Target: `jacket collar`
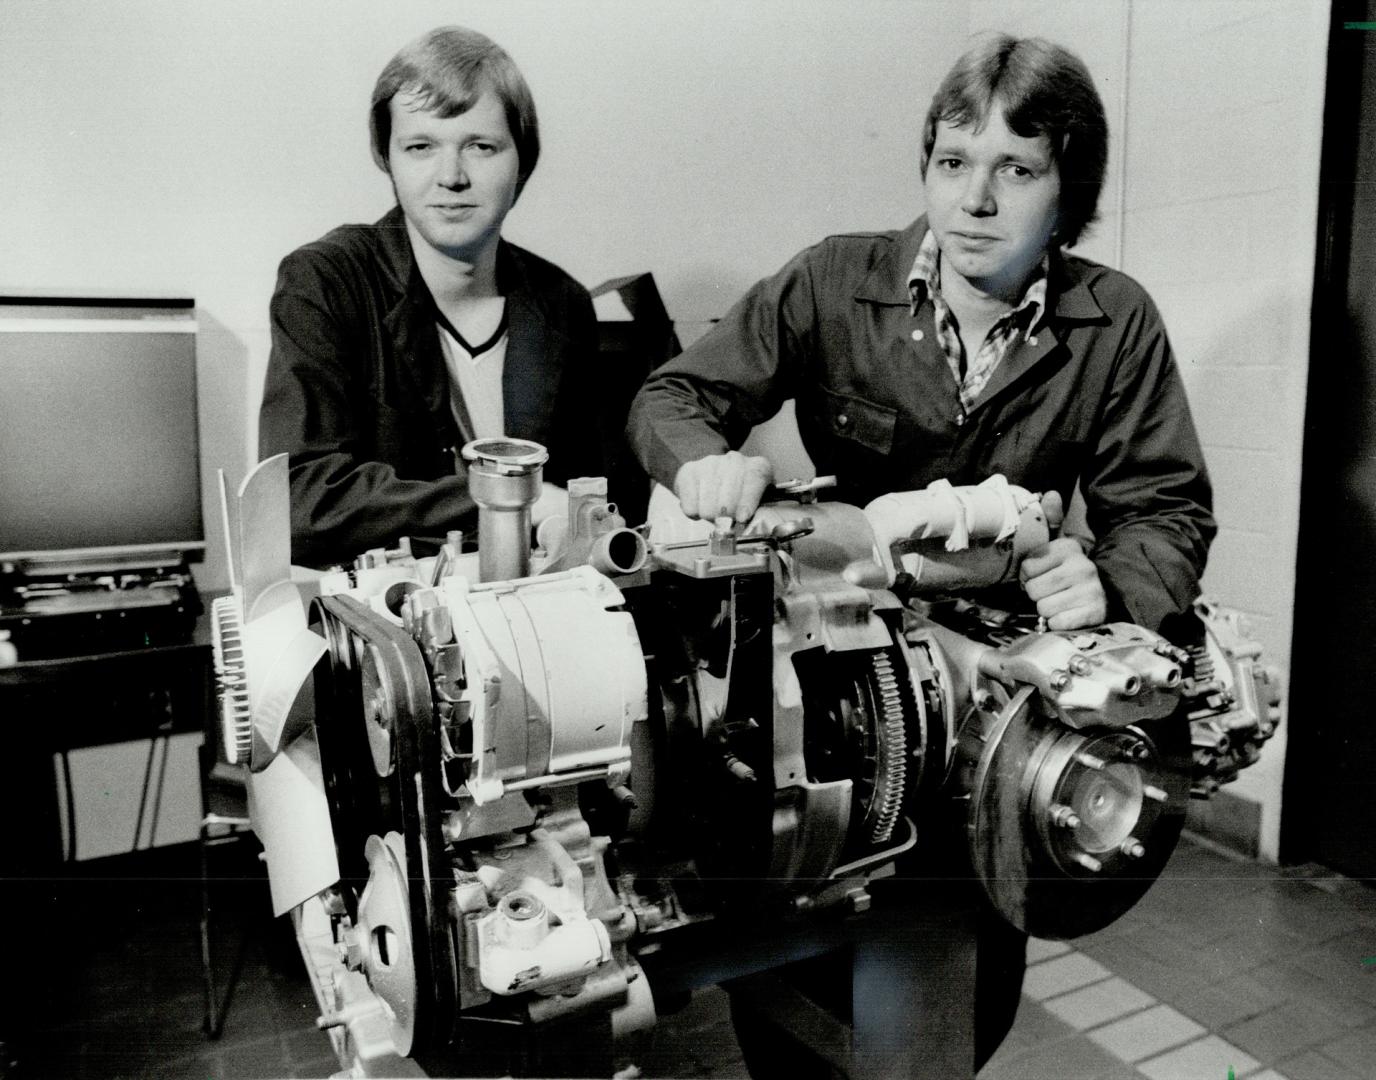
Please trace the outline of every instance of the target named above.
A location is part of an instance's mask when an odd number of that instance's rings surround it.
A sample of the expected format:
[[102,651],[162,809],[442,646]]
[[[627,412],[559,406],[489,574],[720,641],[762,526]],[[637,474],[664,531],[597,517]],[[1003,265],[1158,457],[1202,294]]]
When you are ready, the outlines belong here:
[[894,235],[894,239],[885,249],[855,293],[856,299],[879,303],[908,306],[911,302],[907,281],[927,230],[927,220],[924,214],[906,228]]
[[[929,228],[925,213],[907,227],[894,235],[894,242],[890,243],[855,292],[856,299],[886,304],[907,306],[911,304],[908,280],[922,242]],[[1048,288],[1052,319],[1091,321],[1106,316],[1088,285],[1084,264],[1064,259],[1058,250],[1051,255]]]
[[[500,239],[497,254],[497,285],[507,301],[508,338],[503,377],[503,390],[506,433],[516,437],[537,438],[545,431],[558,391],[559,358],[567,335],[552,321],[545,296],[532,286],[522,250]],[[449,375],[439,343],[435,303],[416,262],[401,209],[396,206],[377,222],[380,260],[392,297],[384,323],[395,344],[402,379],[441,423],[451,416]],[[459,406],[459,441],[470,441],[474,434],[465,408]]]
[[497,273],[499,288],[506,298],[509,333],[503,372],[503,395],[506,435],[547,442],[550,421],[558,394],[569,342],[566,324],[552,315],[548,305],[550,297],[532,285],[522,250],[501,240],[498,248]]

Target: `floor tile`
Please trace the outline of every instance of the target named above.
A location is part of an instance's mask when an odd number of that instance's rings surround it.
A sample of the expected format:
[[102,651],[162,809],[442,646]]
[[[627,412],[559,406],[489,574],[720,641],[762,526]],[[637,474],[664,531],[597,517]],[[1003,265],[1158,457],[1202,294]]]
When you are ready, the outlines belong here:
[[1189,987],[1212,981],[1208,959],[1217,955],[1215,946],[1203,948],[1184,939],[1178,928],[1160,925],[1146,928],[1096,946],[1091,954],[1118,975],[1156,997],[1166,1000]]
[[1247,1072],[1257,1069],[1260,1063],[1242,1051],[1214,1035],[1210,1035],[1138,1064],[1139,1070],[1151,1080],[1226,1080],[1231,1069],[1234,1076],[1243,1077]]
[[1104,1050],[1083,1037],[1073,1037],[1040,1046],[1016,1055],[992,1059],[979,1074],[979,1080],[1071,1080],[1096,1077],[1116,1067],[1120,1063]]
[[1273,962],[1257,966],[1246,973],[1244,978],[1251,980],[1257,985],[1280,994],[1283,1000],[1308,997],[1326,989],[1331,992],[1342,993],[1337,988],[1325,982],[1323,976],[1301,968],[1292,959]]
[[1187,841],[1179,844],[1172,854],[1168,867],[1171,878],[1197,880],[1210,879],[1223,882],[1239,890],[1252,882],[1264,885],[1280,877],[1282,873],[1275,866],[1245,857],[1223,854],[1201,844],[1192,843]]
[[1125,935],[1131,934],[1148,927],[1161,925],[1163,921],[1171,916],[1167,909],[1155,910],[1149,905],[1139,902],[1117,920],[1106,927],[1090,935],[1075,940],[1074,945],[1083,951],[1090,944],[1109,940]]
[[1030,965],[1061,955],[1070,951],[1072,947],[1069,942],[1034,938],[1029,938],[1026,950],[1026,962]]
[[1376,881],[1369,880],[1363,881],[1350,879],[1339,876],[1332,876],[1326,883],[1331,894],[1340,900],[1347,909],[1368,925],[1376,925]]
[[1255,1018],[1227,1028],[1223,1033],[1230,1041],[1262,1060],[1275,1061],[1311,1046],[1339,1036],[1352,1028],[1371,1024],[1376,1018],[1376,1012],[1354,1002],[1346,1011],[1319,1007],[1312,1002],[1300,1000],[1290,1002]]
[[998,1054],[1015,1055],[1048,1044],[1075,1036],[1075,1029],[1037,1003],[1023,998],[1013,1027],[998,1050]]
[[1361,1075],[1332,1060],[1321,1052],[1310,1050],[1290,1058],[1284,1059],[1277,1063],[1277,1068],[1291,1080],[1365,1080]]
[[1289,1000],[1292,995],[1286,991],[1259,981],[1254,971],[1248,971],[1224,982],[1190,988],[1173,998],[1171,1003],[1184,1013],[1212,1030],[1217,1030],[1253,1017]]
[[1102,964],[1078,952],[1072,952],[1029,967],[1024,978],[1023,994],[1035,1000],[1042,1000],[1106,978],[1111,974]]
[[1376,965],[1367,964],[1363,961],[1376,955],[1376,928],[1364,928],[1337,937],[1318,947],[1294,955],[1288,958],[1292,964],[1322,980],[1327,985],[1376,1005]]
[[1120,1060],[1137,1062],[1204,1034],[1205,1028],[1166,1005],[1158,1005],[1090,1031],[1088,1037]]
[[1369,1026],[1336,1039],[1324,1043],[1317,1048],[1325,1055],[1363,1076],[1370,1077],[1376,1076],[1376,1027]]
[[1269,892],[1273,899],[1273,913],[1278,920],[1289,929],[1312,942],[1323,941],[1364,925],[1362,916],[1344,903],[1337,897],[1305,881],[1278,881]]
[[1169,1002],[1175,1000],[1190,990],[1207,982],[1207,975],[1199,965],[1163,962],[1145,956],[1120,968],[1111,965],[1115,973],[1160,1000]]
[[1101,1073],[1095,1074],[1092,1080],[1145,1080],[1142,1073],[1129,1063],[1120,1062]]
[[1115,977],[1042,1002],[1044,1008],[1079,1032],[1154,1005],[1156,1000],[1143,991],[1120,978]]
[[1112,937],[1104,938],[1099,936],[1076,943],[1080,951],[1100,962],[1115,972],[1130,980],[1130,972],[1133,966],[1141,964],[1148,959],[1136,945],[1135,941],[1139,939],[1139,933],[1135,931]]
[[1223,982],[1235,978],[1242,973],[1267,963],[1294,957],[1305,951],[1307,944],[1289,933],[1274,926],[1258,926],[1213,940],[1199,949],[1201,970],[1205,972],[1209,982]]
[[[1186,841],[1142,901],[1108,928],[1072,942],[1030,942],[1027,988],[1015,1026],[979,1080],[1225,1080],[1230,1063],[1238,1080],[1357,1080],[1376,1076],[1376,966],[1360,962],[1376,953],[1376,890],[1317,867],[1277,869],[1231,861]],[[237,923],[226,909],[220,955],[226,975],[240,935],[248,933],[243,970],[223,1042],[210,1044],[199,1036],[201,1002],[195,928],[196,897],[170,894],[151,907],[131,904],[118,929],[72,950],[71,972],[47,1015],[43,1058],[34,1058],[31,1075],[92,1078],[165,1076],[176,1080],[261,1075],[325,1077],[338,1070],[327,1041],[314,1027],[314,1002],[290,938],[266,930],[262,896],[251,897]],[[645,1078],[686,1076],[736,1078],[745,1076],[723,992],[702,990],[648,1034]],[[1134,1064],[1120,1061],[1091,1037],[1161,1008],[1182,1018],[1185,1042],[1156,1050]],[[1209,1033],[1192,1039],[1190,1021]]]

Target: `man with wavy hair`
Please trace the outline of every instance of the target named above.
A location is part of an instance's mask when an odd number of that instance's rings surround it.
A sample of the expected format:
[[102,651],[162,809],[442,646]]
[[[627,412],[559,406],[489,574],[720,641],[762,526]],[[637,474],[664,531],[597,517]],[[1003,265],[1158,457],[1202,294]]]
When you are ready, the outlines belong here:
[[[738,452],[749,432],[794,398],[799,432],[819,473],[837,475],[841,500],[861,505],[884,493],[919,489],[938,479],[970,485],[997,473],[1034,492],[1083,493],[1092,543],[1061,536],[1031,554],[1021,565],[1021,592],[999,598],[1002,606],[1033,606],[1054,630],[1125,619],[1172,636],[1191,635],[1191,607],[1215,529],[1206,467],[1161,317],[1147,293],[1127,275],[1068,253],[1094,219],[1106,164],[1108,131],[1102,102],[1083,63],[1065,49],[1042,40],[992,36],[963,55],[938,87],[925,120],[920,164],[927,212],[904,229],[827,237],[754,286],[706,336],[650,376],[632,407],[629,438],[651,476],[674,491],[689,517],[749,520],[773,477],[770,461]],[[987,1059],[1012,1023],[1021,984],[1025,937],[993,914],[983,896],[971,896],[980,921],[974,1016],[977,1063]],[[753,1069],[823,1075],[748,1010],[733,1002],[741,1044]],[[789,977],[844,1015],[850,1008],[844,975],[825,957],[796,968]],[[905,893],[897,884],[898,904],[918,902],[921,882]]]
[[1094,219],[1106,164],[1108,131],[1102,102],[1083,63],[1065,49],[1041,40],[994,36],[965,53],[942,82],[926,115],[920,164],[927,212],[902,230],[828,237],[752,288],[703,339],[651,375],[632,408],[630,438],[649,474],[676,493],[689,517],[749,519],[773,476],[769,460],[738,453],[748,432],[794,398],[801,439],[820,472],[838,475],[841,499],[862,505],[881,493],[918,489],[939,478],[969,485],[998,472],[1032,491],[1059,491],[1067,505],[1078,482],[1094,543],[1055,539],[1022,564],[1023,590],[1053,629],[1070,629],[1122,618],[1159,631],[1187,619],[1212,536],[1211,492],[1197,437],[1161,317],[1147,293],[1129,276],[1068,253]]

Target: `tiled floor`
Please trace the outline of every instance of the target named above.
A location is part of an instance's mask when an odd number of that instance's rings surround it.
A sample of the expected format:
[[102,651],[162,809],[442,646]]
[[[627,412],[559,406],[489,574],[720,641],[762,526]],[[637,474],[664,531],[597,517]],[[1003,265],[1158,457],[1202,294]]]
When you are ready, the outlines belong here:
[[1376,890],[1311,867],[1279,869],[1225,858],[1198,844],[1183,842],[1163,878],[1134,909],[1107,930],[1071,943],[1031,942],[1023,1003],[1013,1032],[980,1075],[981,1080],[1051,1080],[1143,1078],[1150,1080],[1345,1080],[1376,1076]]
[[[1128,915],[1103,932],[1070,943],[1032,942],[1019,1020],[979,1080],[1357,1080],[1376,1076],[1376,890],[1311,867],[1279,869],[1228,859],[1198,844],[1183,842],[1164,877]],[[314,1026],[315,1006],[289,937],[252,926],[222,1040],[207,1043],[202,1034],[194,882],[173,877],[150,889],[109,884],[88,892],[103,899],[100,918],[68,915],[69,933],[49,969],[61,971],[26,1038],[19,1041],[13,1077],[162,1077],[207,1080],[271,1076],[324,1077],[336,1070],[327,1039]],[[645,1076],[740,1077],[744,1071],[720,990],[701,993],[640,1042],[639,1063]],[[225,938],[235,938],[234,897],[223,894]],[[262,897],[244,895],[238,901],[256,911]]]

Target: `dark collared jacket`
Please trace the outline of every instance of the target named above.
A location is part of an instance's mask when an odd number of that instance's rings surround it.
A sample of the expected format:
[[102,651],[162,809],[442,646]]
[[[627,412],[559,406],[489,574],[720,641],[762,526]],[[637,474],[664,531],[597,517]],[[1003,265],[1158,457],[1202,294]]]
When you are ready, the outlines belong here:
[[[290,455],[292,560],[309,566],[348,561],[369,548],[394,545],[400,536],[443,538],[447,529],[474,529],[477,514],[454,450],[473,438],[469,423],[456,423],[450,404],[450,380],[436,330],[437,310],[415,262],[399,208],[374,224],[342,226],[283,259],[270,309],[272,346],[260,416],[259,449],[264,458],[284,451]],[[498,250],[497,281],[506,298],[509,333],[503,378],[506,434],[544,443],[551,451],[544,478],[560,485],[572,476],[603,474],[600,440],[588,431],[597,347],[595,314],[587,291],[554,265],[503,240]]]
[[1067,502],[1079,481],[1095,541],[1091,552],[1108,594],[1111,614],[1157,630],[1190,607],[1215,529],[1206,468],[1161,318],[1145,290],[1124,274],[1070,255],[1052,257],[1047,320],[1006,355],[967,415],[935,332],[930,301],[912,313],[907,278],[927,227],[924,217],[902,232],[834,236],[805,251],[753,289],[701,340],[651,375],[632,406],[629,439],[651,476],[670,487],[681,464],[740,445],[750,430],[794,397],[801,437],[820,474],[836,473],[840,498],[861,506],[882,493],[918,489],[941,477],[957,485],[977,483],[996,472],[1035,492],[1058,491]]

